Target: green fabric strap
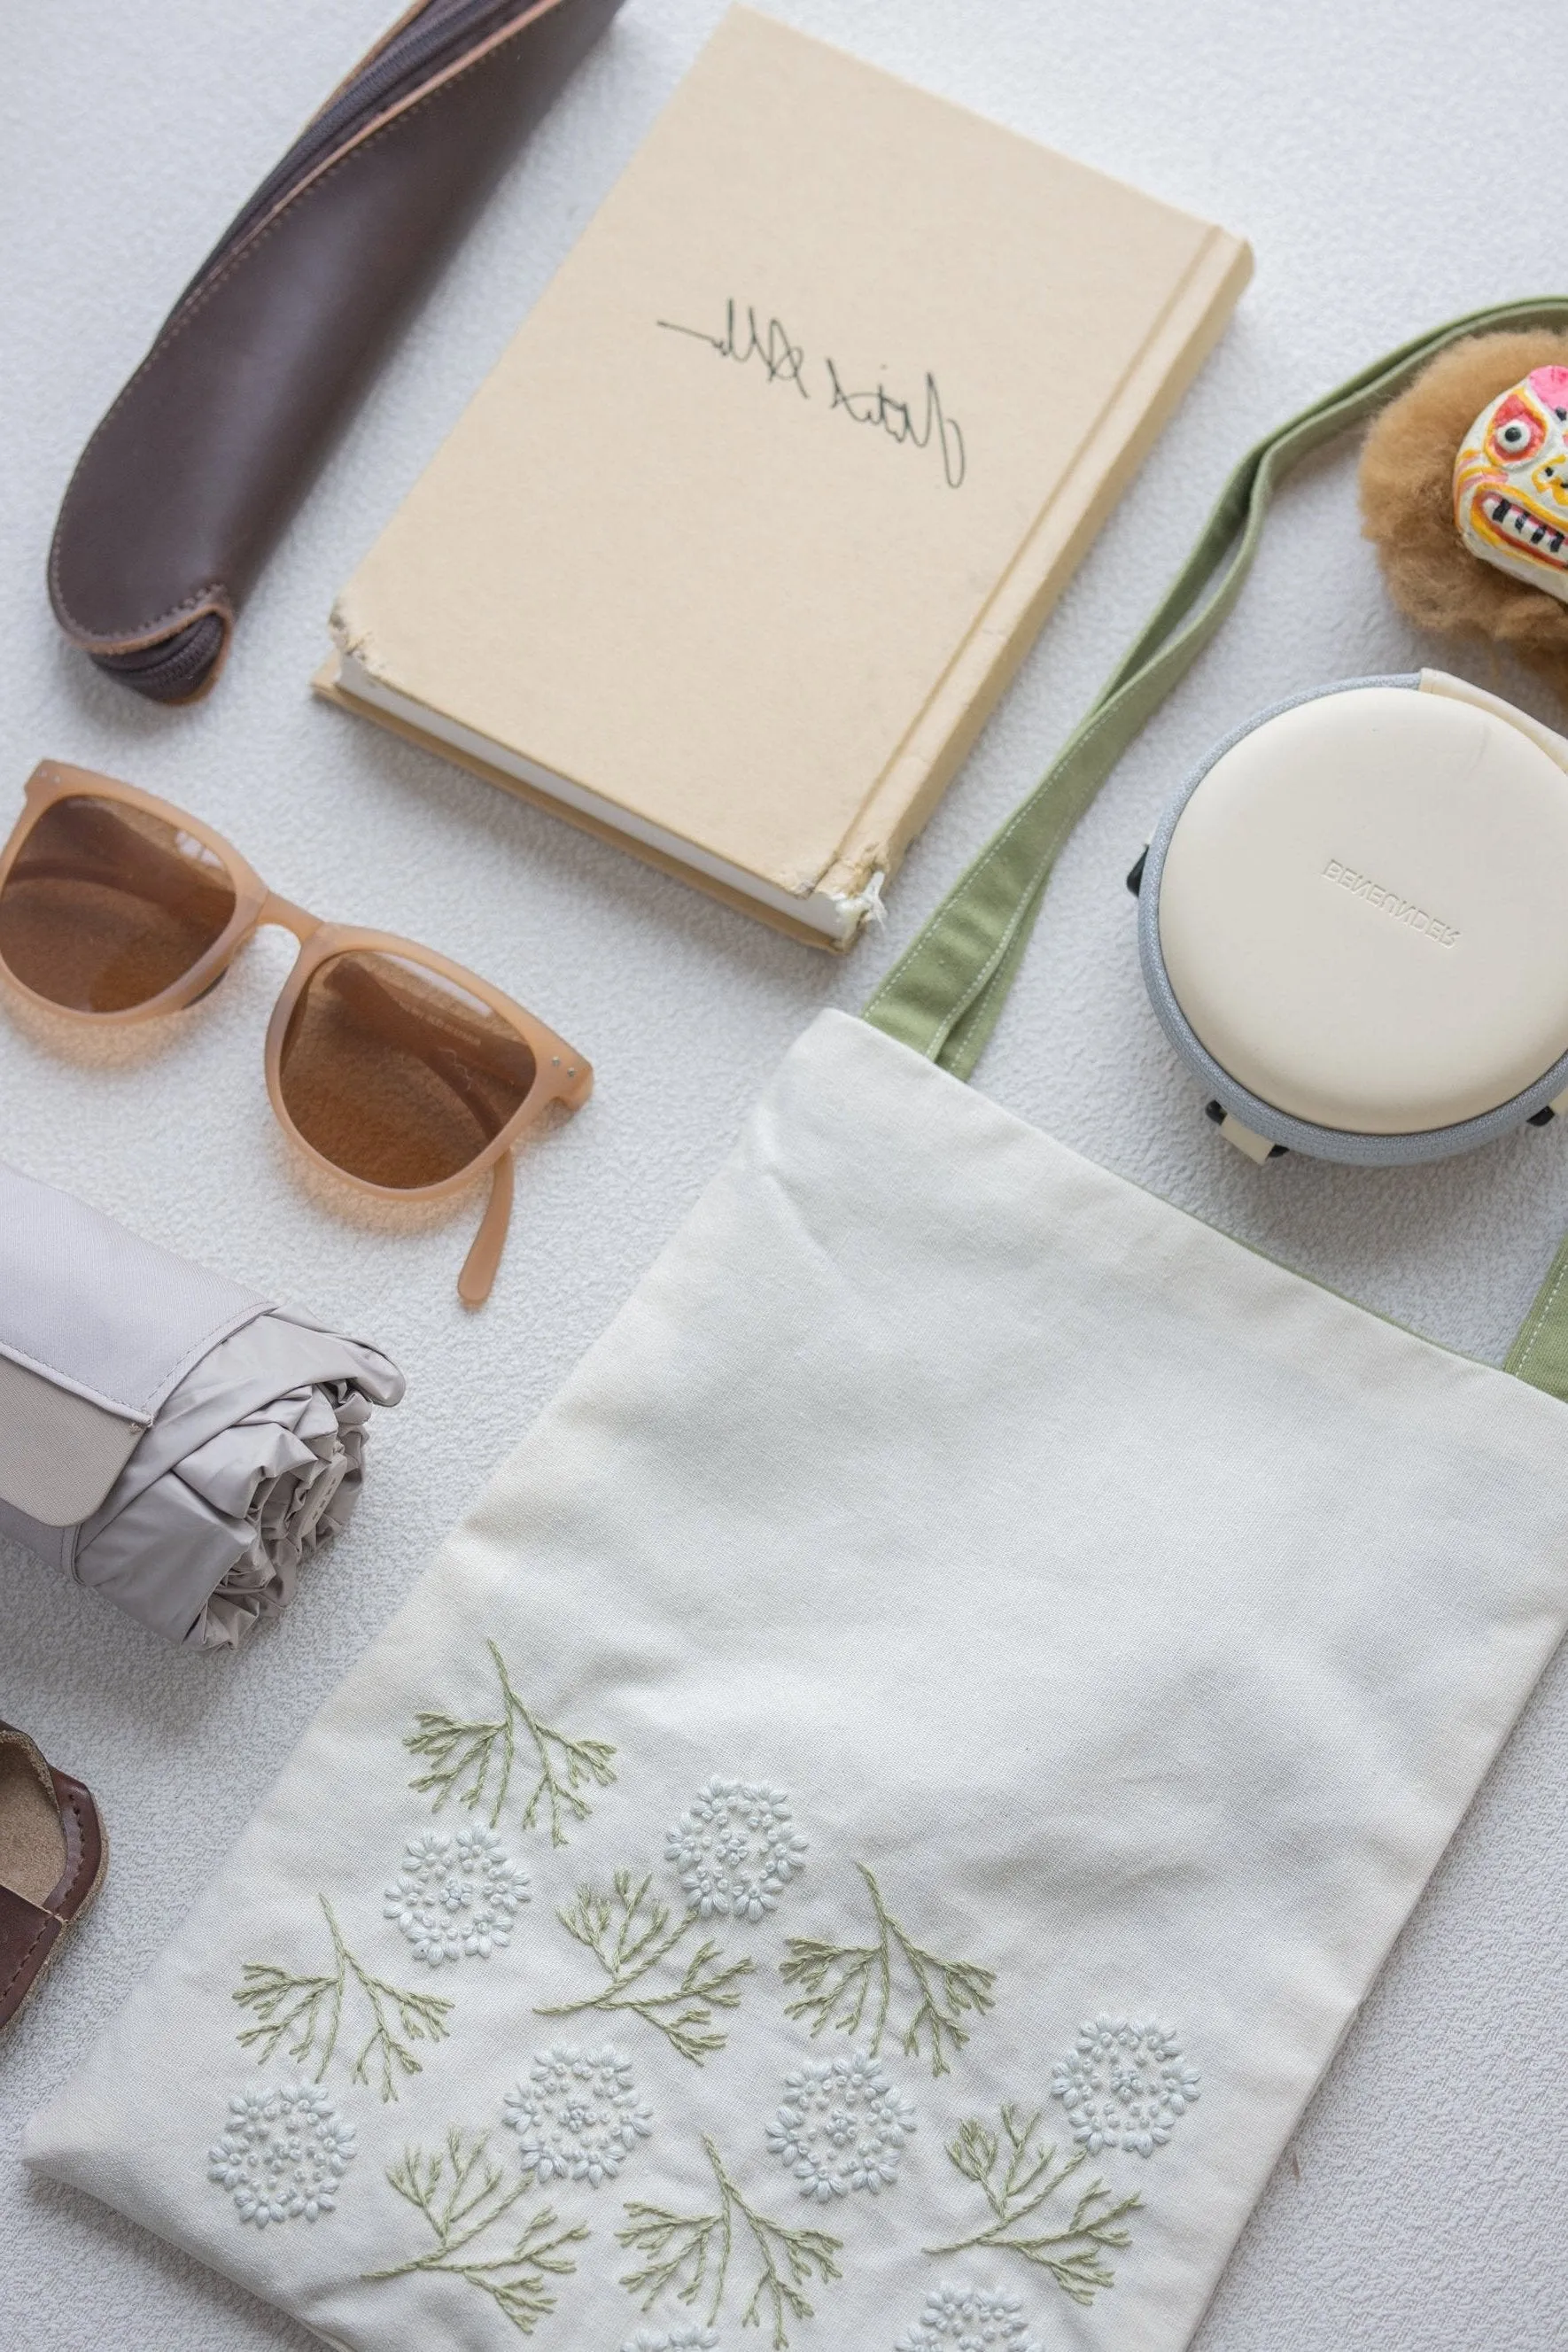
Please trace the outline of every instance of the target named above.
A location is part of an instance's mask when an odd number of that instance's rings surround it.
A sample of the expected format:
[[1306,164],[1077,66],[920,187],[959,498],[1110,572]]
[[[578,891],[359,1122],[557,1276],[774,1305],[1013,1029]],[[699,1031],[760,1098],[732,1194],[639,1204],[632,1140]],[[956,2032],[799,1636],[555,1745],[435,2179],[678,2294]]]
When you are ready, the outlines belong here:
[[1385,404],[1447,344],[1477,331],[1568,326],[1568,296],[1510,303],[1475,312],[1402,347],[1262,439],[1236,467],[1189,559],[1155,613],[1045,777],[968,868],[866,1007],[865,1018],[963,1078],[970,1076],[1001,1010],[1038,910],[1042,891],[1059,849],[1128,745],[1233,609],[1253,559],[1276,486],[1303,457]]
[[1504,1370],[1568,1402],[1568,1242],[1567,1238],[1559,1248],[1544,1281],[1505,1361]]
[[[1303,457],[1381,408],[1447,345],[1468,335],[1496,331],[1568,327],[1568,297],[1542,297],[1472,312],[1398,349],[1264,437],[1242,460],[1228,480],[1190,557],[1151,619],[1041,782],[976,857],[887,977],[865,1010],[866,1020],[963,1079],[971,1075],[1001,1011],[1033,929],[1047,881],[1060,848],[1123,752],[1222,624],[1240,595],[1276,487]],[[1506,1368],[1568,1402],[1568,1246],[1565,1242]]]

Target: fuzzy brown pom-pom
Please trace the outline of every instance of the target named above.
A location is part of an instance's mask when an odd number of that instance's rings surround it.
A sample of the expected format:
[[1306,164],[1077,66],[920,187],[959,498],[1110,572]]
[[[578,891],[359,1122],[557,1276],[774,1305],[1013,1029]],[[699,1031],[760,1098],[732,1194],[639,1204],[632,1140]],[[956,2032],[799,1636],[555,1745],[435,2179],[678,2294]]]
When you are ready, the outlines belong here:
[[1531,331],[1469,337],[1443,352],[1375,421],[1366,439],[1359,472],[1363,531],[1375,544],[1392,595],[1411,620],[1434,632],[1480,634],[1503,642],[1568,695],[1568,605],[1483,562],[1463,543],[1453,516],[1453,474],[1456,456],[1476,417],[1498,396],[1539,366],[1568,364],[1568,336]]

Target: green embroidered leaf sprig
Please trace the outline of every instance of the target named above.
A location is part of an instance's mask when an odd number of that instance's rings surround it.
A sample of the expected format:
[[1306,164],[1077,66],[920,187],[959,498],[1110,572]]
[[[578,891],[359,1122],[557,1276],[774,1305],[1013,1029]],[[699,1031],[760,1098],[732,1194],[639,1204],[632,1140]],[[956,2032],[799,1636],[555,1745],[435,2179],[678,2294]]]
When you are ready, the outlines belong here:
[[630,1869],[616,1870],[610,1895],[584,1885],[574,1904],[556,1914],[568,1934],[593,1955],[609,1980],[602,1990],[574,2001],[536,2008],[536,2015],[560,2018],[595,2010],[631,2012],[663,2034],[679,2054],[699,2064],[726,2046],[726,2030],[715,2024],[714,2011],[738,2008],[744,1978],[755,1969],[751,1957],[730,1960],[710,1937],[685,1957],[684,1969],[673,1989],[660,1991],[648,1982],[654,1971],[675,1954],[698,1926],[694,1916],[684,1913],[673,1926],[669,1907],[651,1895],[651,1874],[635,1882]]
[[517,1693],[499,1648],[493,1641],[487,1643],[500,1685],[501,1712],[496,1719],[464,1721],[441,1712],[421,1711],[403,1744],[413,1756],[428,1759],[428,1769],[409,1782],[416,1793],[435,1793],[432,1810],[437,1811],[454,1795],[472,1810],[487,1802],[492,1771],[496,1777],[489,1816],[491,1828],[498,1827],[517,1758],[520,1731],[531,1751],[531,1768],[538,1773],[521,1816],[523,1828],[534,1828],[542,1805],[548,1809],[552,1845],[567,1843],[563,1818],[584,1821],[593,1810],[583,1790],[615,1782],[615,1747],[599,1739],[572,1738],[540,1720]]
[[971,1961],[943,1959],[920,1946],[888,1908],[876,1877],[866,1864],[857,1864],[873,1904],[878,1940],[868,1945],[837,1945],[816,1938],[790,1937],[779,1972],[786,1984],[800,1988],[800,1995],[785,2011],[792,2019],[810,2018],[814,2039],[828,2027],[857,2035],[869,2008],[872,2017],[869,2048],[876,2054],[888,2026],[896,1984],[906,1979],[913,2009],[900,2038],[906,2054],[920,2055],[924,2042],[933,2077],[950,2072],[950,2061],[970,2038],[964,2017],[984,2015],[994,2007],[994,1972]]
[[641,2268],[624,2275],[621,2282],[647,2311],[668,2291],[689,2306],[706,2299],[708,2326],[715,2324],[723,2304],[731,2263],[748,2244],[759,2272],[740,2319],[742,2326],[771,2323],[773,2352],[788,2352],[787,2320],[812,2318],[815,2309],[802,2289],[816,2277],[827,2284],[842,2276],[837,2259],[843,2242],[816,2229],[792,2230],[763,2215],[747,2202],[727,2169],[712,2139],[704,2137],[702,2144],[718,2188],[718,2209],[695,2214],[679,2214],[641,2202],[626,2203],[627,2226],[616,2233],[621,2245],[647,2258]]
[[448,2129],[444,2151],[430,2153],[410,2147],[385,2176],[390,2187],[423,2217],[436,2243],[396,2265],[363,2274],[368,2284],[422,2273],[443,2273],[458,2277],[492,2299],[500,2313],[525,2336],[557,2307],[550,2279],[574,2273],[577,2264],[564,2250],[589,2239],[585,2224],[563,2225],[548,2206],[530,2215],[507,2252],[480,2251],[467,2260],[467,2252],[507,2216],[529,2190],[526,2179],[509,2186],[507,2176],[488,2155],[488,2135],[479,2134],[468,2142],[458,2127]]
[[1116,2202],[1098,2178],[1079,2192],[1063,2228],[1030,2231],[1026,2227],[1079,2171],[1088,2158],[1082,2149],[1058,2164],[1054,2147],[1038,2142],[1039,2113],[1021,2121],[1019,2109],[1010,2105],[1001,2108],[1001,2131],[993,2131],[977,2117],[965,2120],[945,2152],[962,2176],[980,2188],[994,2218],[973,2235],[924,2251],[935,2257],[982,2248],[1012,2251],[1049,2273],[1064,2293],[1079,2305],[1092,2305],[1097,2291],[1115,2285],[1114,2273],[1104,2259],[1104,2251],[1124,2249],[1131,2242],[1125,2219],[1142,2205],[1136,2192]]
[[373,2063],[380,2071],[380,2095],[384,2103],[397,2098],[397,2078],[420,2073],[422,2064],[410,2045],[420,2041],[438,2042],[449,2033],[447,2019],[453,2002],[430,1993],[403,1989],[372,1975],[347,1946],[330,1902],[318,1895],[333,1946],[331,1972],[302,1976],[270,1964],[248,1962],[242,1967],[242,1982],[231,1997],[258,2021],[237,2034],[242,2047],[257,2049],[258,2063],[265,2063],[286,2041],[289,2055],[303,2067],[315,2060],[314,2081],[322,2082],[336,2050],[345,2007],[351,1995],[367,2010],[371,2030],[351,2067],[351,2080],[369,2084]]

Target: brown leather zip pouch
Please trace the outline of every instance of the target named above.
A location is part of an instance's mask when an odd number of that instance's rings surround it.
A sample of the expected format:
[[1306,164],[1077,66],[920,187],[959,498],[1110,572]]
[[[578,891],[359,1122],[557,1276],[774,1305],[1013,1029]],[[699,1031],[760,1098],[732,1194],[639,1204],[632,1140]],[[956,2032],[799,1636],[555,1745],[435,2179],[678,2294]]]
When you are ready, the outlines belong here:
[[175,304],[148,353],[90,438],[63,500],[49,562],[49,596],[61,627],[103,668],[158,702],[192,701],[210,687],[226,652],[241,601],[394,333],[502,165],[616,13],[621,0],[419,0],[339,87],[244,206]]

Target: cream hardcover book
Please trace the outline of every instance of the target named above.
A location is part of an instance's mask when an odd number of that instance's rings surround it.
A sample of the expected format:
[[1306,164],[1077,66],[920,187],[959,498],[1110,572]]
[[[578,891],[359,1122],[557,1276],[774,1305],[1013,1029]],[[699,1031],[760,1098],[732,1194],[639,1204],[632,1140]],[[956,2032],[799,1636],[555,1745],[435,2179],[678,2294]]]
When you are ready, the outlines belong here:
[[321,690],[819,945],[847,946],[928,815],[1047,611],[1228,315],[1251,266],[1237,238],[744,7],[728,15],[499,364],[338,599]]

